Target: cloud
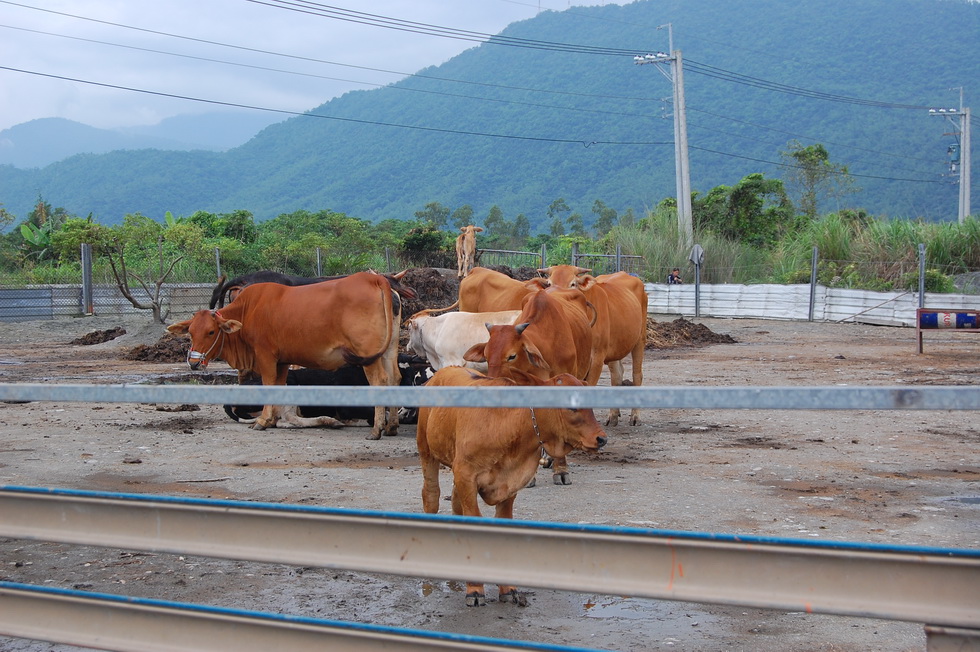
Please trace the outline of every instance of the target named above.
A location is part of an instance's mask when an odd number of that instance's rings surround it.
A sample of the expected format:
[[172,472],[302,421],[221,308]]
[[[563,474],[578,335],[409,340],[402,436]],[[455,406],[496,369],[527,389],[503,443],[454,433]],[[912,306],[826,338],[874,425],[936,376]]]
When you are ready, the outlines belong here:
[[[303,112],[347,91],[392,83],[403,75],[369,70],[378,69],[407,74],[445,61],[477,43],[338,20],[242,0],[171,0],[165,3],[118,0],[27,0],[23,6],[5,5],[0,36],[0,65],[27,72],[0,70],[0,129],[41,117],[62,117],[103,128],[153,124],[171,115],[216,111],[222,107],[166,95]],[[541,3],[510,0],[378,0],[355,10],[421,23],[495,34],[513,22],[532,17],[541,9],[564,9],[562,0]],[[119,90],[114,86],[151,91],[156,94]]]

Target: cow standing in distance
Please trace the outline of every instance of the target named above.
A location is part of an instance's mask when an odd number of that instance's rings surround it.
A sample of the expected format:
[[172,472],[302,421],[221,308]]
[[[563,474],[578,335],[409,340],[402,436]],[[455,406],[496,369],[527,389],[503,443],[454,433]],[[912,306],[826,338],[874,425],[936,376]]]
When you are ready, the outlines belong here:
[[488,366],[483,362],[470,362],[465,359],[465,354],[473,345],[486,340],[487,325],[506,324],[514,324],[520,310],[475,313],[463,312],[448,312],[437,316],[431,313],[452,309],[456,304],[447,308],[421,310],[410,317],[405,323],[408,335],[407,346],[408,351],[427,360],[435,371],[448,366],[466,366],[485,373]]
[[[632,385],[641,387],[643,379],[642,365],[646,341],[646,334],[648,299],[643,283],[640,279],[625,272],[619,272],[593,277],[590,269],[569,265],[559,265],[537,270],[548,277],[546,282],[552,287],[579,289],[598,312],[594,329],[594,340],[596,354],[609,368],[612,387],[623,385],[624,370],[623,359],[630,355],[632,364]],[[620,415],[619,408],[611,408],[605,425],[618,426]],[[632,408],[629,425],[639,425],[639,408]]]
[[461,234],[457,236],[455,245],[457,258],[458,274],[458,278],[462,279],[469,274],[474,267],[476,258],[476,253],[477,249],[476,244],[475,234],[484,230],[479,226],[469,225],[464,227],[460,227]]
[[[551,288],[534,292],[525,297],[522,309],[512,325],[484,325],[489,337],[484,334],[483,341],[471,347],[463,357],[470,362],[486,364],[488,377],[506,377],[520,382],[529,375],[544,380],[562,373],[567,373],[589,385],[596,385],[603,366],[602,359],[594,356],[592,328],[596,314],[580,290]],[[552,458],[554,484],[564,485],[571,484],[567,462],[563,456]]]
[[[563,457],[576,448],[596,453],[605,443],[606,437],[591,409],[565,409],[422,407],[419,412],[417,443],[423,477],[422,500],[425,513],[438,513],[440,499],[439,473],[441,464],[450,467],[453,473],[452,510],[454,515],[481,516],[478,495],[487,504],[495,507],[495,518],[513,518],[513,508],[516,495],[535,475],[542,446],[550,455]],[[505,378],[490,378],[461,367],[448,367],[436,372],[428,386],[498,387],[519,386],[515,381]],[[529,375],[522,383],[536,386],[573,387],[583,385],[575,377],[565,374],[543,381]],[[485,605],[484,584],[467,582],[466,598],[467,606]],[[500,602],[519,599],[516,586],[499,585]]]
[[[303,277],[286,274],[269,270],[260,270],[228,280],[225,275],[221,275],[218,282],[213,291],[209,304],[209,309],[222,308],[229,301],[234,300],[238,293],[247,286],[258,283],[276,283],[292,287],[312,284],[344,278],[346,276]],[[412,299],[417,297],[414,290],[400,282],[408,270],[395,274],[383,274],[390,284],[392,289],[402,297]]]
[[[220,310],[200,310],[191,319],[168,326],[170,333],[191,335],[191,347],[187,360],[192,370],[205,367],[211,359],[222,359],[239,371],[240,377],[250,372],[258,374],[264,385],[285,385],[290,364],[319,369],[336,369],[345,364],[362,365],[371,386],[392,386],[398,384],[397,348],[400,317],[390,285],[384,277],[372,272],[361,272],[341,279],[294,287],[271,283],[261,283],[245,287],[232,303]],[[377,406],[370,440],[397,434],[398,418],[395,408]],[[275,426],[279,417],[279,406],[266,405],[252,427],[259,430]]]

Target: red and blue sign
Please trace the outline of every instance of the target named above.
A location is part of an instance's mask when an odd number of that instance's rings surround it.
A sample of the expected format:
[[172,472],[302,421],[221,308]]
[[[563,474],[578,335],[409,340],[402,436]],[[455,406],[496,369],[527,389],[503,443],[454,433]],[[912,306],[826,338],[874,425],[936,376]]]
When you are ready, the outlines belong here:
[[919,316],[919,327],[931,329],[939,328],[962,329],[978,329],[978,317],[977,313],[949,312],[922,312]]

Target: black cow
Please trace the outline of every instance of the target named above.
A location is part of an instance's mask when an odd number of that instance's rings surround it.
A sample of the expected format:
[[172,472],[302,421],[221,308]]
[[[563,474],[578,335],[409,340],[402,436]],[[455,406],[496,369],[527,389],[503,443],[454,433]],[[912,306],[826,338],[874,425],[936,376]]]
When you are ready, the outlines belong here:
[[[248,285],[267,282],[290,286],[297,286],[306,285],[343,278],[344,276],[303,277],[290,275],[268,270],[262,270],[228,280],[223,273],[212,293],[208,309],[222,308],[228,300],[233,300],[235,295]],[[407,270],[396,274],[382,274],[388,280],[392,289],[402,297],[412,299],[417,297],[414,290],[400,282]]]
[[[297,406],[293,408],[284,408],[282,416],[283,422],[278,427],[339,427],[345,423],[363,419],[373,427],[374,411],[373,406]],[[288,370],[287,385],[308,386],[367,386],[368,382],[362,367],[346,365],[332,371],[304,368]],[[401,386],[422,386],[433,373],[425,360],[412,355],[400,354]],[[223,405],[226,414],[237,422],[250,423],[262,411],[263,405]],[[399,410],[399,421],[403,423],[417,423],[418,408],[406,407]],[[240,384],[257,385],[262,383],[256,376],[242,380]]]

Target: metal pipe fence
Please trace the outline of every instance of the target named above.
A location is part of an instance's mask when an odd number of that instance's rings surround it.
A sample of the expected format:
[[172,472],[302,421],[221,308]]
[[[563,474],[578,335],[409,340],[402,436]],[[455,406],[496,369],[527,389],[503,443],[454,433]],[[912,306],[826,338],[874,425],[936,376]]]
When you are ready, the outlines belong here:
[[[925,624],[930,652],[980,643],[980,551],[773,538],[401,513],[18,487],[0,488],[0,536],[335,568],[410,576],[458,578],[550,588],[920,622]],[[263,403],[299,404],[324,401],[354,405],[407,404],[424,406],[593,407],[897,410],[980,410],[980,395],[973,387],[617,387],[549,388],[363,387],[167,386],[0,384],[0,401]],[[161,640],[175,641],[179,649],[313,649],[332,644],[354,649],[449,650],[562,649],[554,646],[216,609],[199,605],[141,600],[0,582],[0,634],[86,645],[112,639],[116,650],[156,650]],[[253,531],[277,531],[275,539],[247,537]]]

